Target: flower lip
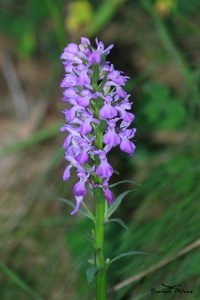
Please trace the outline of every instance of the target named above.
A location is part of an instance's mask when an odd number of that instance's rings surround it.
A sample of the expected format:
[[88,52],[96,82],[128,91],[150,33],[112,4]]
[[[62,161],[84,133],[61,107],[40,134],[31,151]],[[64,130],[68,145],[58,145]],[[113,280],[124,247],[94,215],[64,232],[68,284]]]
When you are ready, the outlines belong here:
[[100,110],[100,115],[102,118],[103,119],[110,119],[116,117],[118,113],[116,108],[113,107],[110,103],[106,103]]
[[132,142],[129,141],[127,137],[122,137],[122,140],[120,146],[120,150],[127,153],[131,156],[134,152],[136,147],[135,146]]
[[87,161],[88,163],[89,157],[86,151],[81,153],[76,157],[76,160],[81,164],[85,164]]
[[98,51],[94,51],[89,55],[88,60],[90,64],[99,64],[101,60],[101,56],[99,52]]
[[119,143],[120,145],[120,138],[118,134],[116,133],[114,129],[108,129],[108,132],[104,135],[103,140],[104,143],[110,145],[114,147],[118,145]]
[[107,188],[105,190],[104,188],[104,193],[105,197],[110,205],[111,204],[112,204],[114,200],[114,196],[111,190]]
[[112,176],[113,172],[114,172],[112,167],[107,161],[107,159],[103,159],[105,160],[101,160],[101,162],[99,166],[97,167],[96,172],[96,173],[99,177],[108,179]]
[[81,180],[75,184],[73,190],[74,195],[77,196],[85,196],[86,192],[86,190],[84,182]]

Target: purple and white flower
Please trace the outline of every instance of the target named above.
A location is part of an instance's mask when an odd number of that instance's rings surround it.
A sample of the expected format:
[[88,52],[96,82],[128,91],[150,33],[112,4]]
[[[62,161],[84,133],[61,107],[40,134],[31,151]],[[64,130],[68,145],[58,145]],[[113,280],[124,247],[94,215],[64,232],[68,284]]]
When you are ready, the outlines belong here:
[[129,96],[123,88],[128,78],[127,76],[123,76],[121,71],[115,70],[113,65],[106,61],[106,57],[109,53],[113,46],[112,45],[105,49],[104,44],[96,38],[96,49],[92,47],[88,38],[82,37],[79,45],[72,43],[68,44],[61,56],[66,74],[60,85],[64,90],[62,100],[70,105],[63,111],[65,119],[65,123],[60,130],[68,133],[63,145],[65,152],[65,158],[68,163],[63,175],[63,180],[66,181],[70,179],[70,169],[75,168],[79,180],[74,186],[73,191],[76,201],[76,206],[74,210],[71,214],[75,214],[79,209],[88,188],[92,189],[96,187],[101,187],[104,193],[106,199],[110,205],[114,200],[113,194],[109,188],[109,180],[114,171],[108,160],[107,153],[114,147],[119,146],[120,150],[131,155],[135,152],[135,145],[131,140],[134,136],[136,129],[130,127],[134,119],[134,114],[130,111],[132,106],[130,101]]

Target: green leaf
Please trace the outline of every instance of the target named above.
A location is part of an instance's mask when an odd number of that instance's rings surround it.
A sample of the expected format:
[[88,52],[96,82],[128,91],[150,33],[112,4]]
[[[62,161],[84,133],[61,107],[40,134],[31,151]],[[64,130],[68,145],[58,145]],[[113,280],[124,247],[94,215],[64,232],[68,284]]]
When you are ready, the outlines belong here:
[[122,219],[118,218],[112,218],[114,219],[109,219],[105,221],[105,223],[116,222],[120,224],[124,229],[128,230],[128,227]]
[[0,262],[0,271],[2,272],[13,282],[20,288],[26,292],[36,300],[42,300],[42,298],[34,291],[28,286],[26,282],[22,279],[12,270],[8,267],[2,262]]
[[[97,97],[93,102],[93,105],[97,107],[95,108],[98,108],[98,111],[103,105],[104,101],[101,97]],[[100,124],[103,122],[105,125],[105,122],[107,126],[107,122],[103,120],[102,120]]]
[[[107,74],[104,74],[104,77],[100,84],[99,83],[98,90],[103,91],[103,88],[105,84],[107,81]],[[104,59],[105,61],[105,57],[104,55]],[[103,62],[100,63],[103,64]]]
[[93,65],[93,69],[92,82],[93,87],[97,90],[98,90],[98,86],[97,83],[99,79],[99,66],[100,65],[97,64]]
[[[93,214],[92,213],[88,208],[85,203],[84,205],[83,203],[83,205],[84,206],[80,207],[79,212],[90,219],[95,223],[95,219]],[[67,199],[61,198],[59,198],[57,199],[69,205],[74,208],[75,208],[75,204],[69,200]]]
[[116,261],[122,258],[127,256],[140,254],[144,255],[148,254],[143,251],[129,251],[124,253],[118,255],[118,256],[114,258],[109,261],[109,264],[111,264]]
[[98,268],[96,267],[90,267],[92,268],[88,268],[86,272],[86,274],[87,280],[89,284],[93,281],[98,270]]
[[145,93],[150,99],[151,100],[157,99],[161,99],[163,102],[163,99],[166,100],[170,99],[170,90],[165,85],[161,84],[159,84],[151,82],[152,83],[145,84],[143,87],[143,89]]
[[163,117],[158,124],[159,128],[168,130],[180,128],[183,124],[186,119],[186,112],[185,108],[179,99],[171,99],[165,107],[165,109],[163,108],[161,112],[163,116]]
[[132,180],[124,180],[120,181],[110,185],[109,187],[111,188],[119,185],[125,183],[133,183],[139,186],[141,186],[141,185]]
[[150,83],[144,87],[145,96],[148,100],[143,108],[143,112],[146,118],[147,123],[152,126],[156,129],[171,130],[176,129],[182,127],[185,121],[187,116],[185,107],[180,99],[172,97],[170,89],[163,85],[154,84]]
[[123,199],[124,199],[126,195],[135,190],[132,190],[134,189],[130,190],[129,190],[122,193],[116,198],[112,205],[109,206],[107,214],[106,219],[110,219],[108,218],[114,213],[121,203]]
[[99,131],[103,133],[104,132],[107,125],[107,122],[103,120],[102,120],[99,125],[98,128]]

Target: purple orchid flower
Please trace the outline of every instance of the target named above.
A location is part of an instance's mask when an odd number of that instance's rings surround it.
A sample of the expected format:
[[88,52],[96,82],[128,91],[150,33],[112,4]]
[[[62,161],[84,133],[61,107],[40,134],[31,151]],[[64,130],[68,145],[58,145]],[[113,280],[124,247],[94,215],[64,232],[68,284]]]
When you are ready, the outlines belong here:
[[[114,45],[111,45],[105,49],[104,44],[96,38],[96,48],[93,48],[88,38],[82,36],[80,45],[73,43],[68,44],[65,48],[61,56],[66,74],[61,83],[63,90],[63,101],[69,103],[69,106],[63,111],[66,123],[62,126],[60,130],[68,133],[63,145],[65,152],[65,158],[69,163],[64,172],[62,180],[66,181],[70,179],[70,169],[75,168],[79,180],[74,186],[73,191],[76,201],[76,205],[71,214],[77,213],[86,194],[87,188],[92,189],[98,187],[102,188],[106,199],[110,205],[115,200],[112,192],[109,188],[109,181],[114,171],[108,160],[108,153],[114,147],[119,146],[120,150],[131,155],[135,152],[135,146],[132,140],[137,129],[130,127],[134,119],[134,114],[130,111],[132,104],[129,99],[129,96],[123,88],[128,78],[121,71],[115,70],[113,65],[105,59]],[[100,126],[104,121],[104,127]],[[98,69],[98,74],[94,72]]]

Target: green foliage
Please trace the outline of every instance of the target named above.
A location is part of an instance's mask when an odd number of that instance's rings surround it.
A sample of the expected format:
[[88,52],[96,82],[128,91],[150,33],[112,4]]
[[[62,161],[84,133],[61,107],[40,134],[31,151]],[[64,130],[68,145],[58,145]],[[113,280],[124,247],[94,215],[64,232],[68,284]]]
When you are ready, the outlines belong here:
[[0,271],[6,275],[9,279],[11,281],[17,286],[24,291],[29,295],[30,295],[32,299],[38,300],[42,300],[42,299],[36,292],[31,289],[25,281],[16,274],[13,270],[8,267],[2,262],[0,262]]
[[180,14],[187,15],[193,15],[197,13],[200,9],[200,4],[198,0],[193,0],[189,2],[186,0],[178,0],[177,3],[177,9]]
[[[86,240],[81,234],[71,231],[67,230],[65,236],[65,243],[66,247],[70,250],[70,254],[72,258],[73,262],[73,267],[74,269],[79,275],[76,283],[78,284],[79,288],[76,293],[78,299],[84,292],[86,295],[86,291],[85,287],[88,286],[87,282],[92,283],[93,280],[96,272],[96,270],[93,266],[88,269],[88,260],[90,264],[91,263],[93,262],[93,245]],[[89,223],[87,218],[85,218],[80,221],[80,218],[76,225],[77,229],[79,229],[83,231],[91,232],[92,228]],[[90,289],[88,291],[89,295],[88,298],[91,298],[92,288],[90,285]]]
[[[115,268],[117,279],[126,277],[126,278],[145,270],[156,263],[169,256],[175,254],[183,248],[199,238],[198,232],[199,228],[198,214],[197,210],[199,206],[198,200],[200,195],[200,190],[196,194],[175,204],[164,212],[161,218],[157,219],[151,219],[141,226],[140,223],[136,223],[131,226],[130,231],[123,232],[121,236],[121,252],[132,245],[136,247],[152,253],[141,261],[140,256],[135,256],[133,261],[131,259],[127,265],[118,266],[116,270]],[[199,268],[196,268],[199,258],[197,255],[197,249],[182,258],[176,260],[170,264],[145,278],[142,283],[140,281],[140,289],[138,290],[135,282],[134,284],[135,288],[135,296],[139,296],[144,291],[149,291],[148,295],[143,299],[148,299],[150,291],[149,290],[153,284],[159,285],[161,281],[166,283],[186,283],[190,275],[199,274]],[[122,295],[126,294],[128,289],[131,289],[131,286],[125,288],[119,292],[119,295],[114,299],[121,299]],[[183,223],[183,220],[190,220],[188,225]],[[130,240],[130,235],[133,231],[135,233]],[[139,236],[145,236],[145,239],[140,239]],[[158,295],[158,299],[162,299],[162,297]],[[169,271],[172,267],[174,271]],[[168,299],[173,299],[173,295],[172,297]]]
[[102,30],[112,18],[115,14],[126,1],[127,0],[111,0],[109,1],[103,0],[94,16],[92,26],[89,27],[87,32],[89,36],[94,36]]
[[[64,33],[61,24],[61,20],[60,18],[62,6],[62,0],[54,1],[45,0],[42,4],[40,0],[27,0],[23,1],[23,5],[18,5],[15,1],[11,1],[8,3],[1,3],[2,6],[0,18],[0,26],[2,31],[9,35],[15,40],[16,44],[16,49],[21,56],[26,57],[30,57],[34,55],[44,44],[45,39],[41,35],[45,34],[52,35],[52,31],[47,29],[46,23],[53,17],[53,20],[55,28],[55,33],[53,33],[58,40],[62,48],[65,41]],[[49,47],[46,44],[45,47]]]
[[154,129],[169,130],[181,128],[186,120],[186,111],[183,104],[179,99],[173,97],[169,90],[166,86],[152,83],[144,85],[144,106],[142,109],[142,115],[144,115],[145,125],[146,127],[150,127]]
[[[198,51],[199,23],[199,0],[177,0],[170,10],[158,10],[157,2],[166,5],[166,1],[85,1],[94,9],[83,15],[76,11],[69,12],[68,3],[62,0],[53,1],[25,0],[13,1],[0,1],[1,9],[0,21],[1,35],[11,42],[13,56],[19,65],[23,58],[32,58],[33,62],[44,61],[51,57],[49,64],[59,70],[52,81],[49,95],[57,93],[60,76],[59,62],[60,47],[66,43],[64,22],[74,16],[73,25],[80,30],[87,20],[88,28],[84,35],[98,36],[104,40],[106,45],[114,42],[115,46],[110,58],[118,69],[122,69],[132,78],[125,87],[132,94],[134,90],[134,109],[138,133],[135,138],[137,149],[133,158],[123,155],[117,150],[110,154],[110,160],[120,174],[111,186],[115,195],[119,195],[113,205],[107,207],[106,234],[106,257],[117,259],[108,273],[110,287],[146,270],[170,256],[176,256],[178,252],[199,238],[200,181],[199,104],[199,55]],[[51,112],[47,123],[51,125],[37,131],[24,140],[11,144],[0,151],[1,158],[12,159],[23,157],[19,161],[20,169],[14,170],[7,178],[17,176],[14,185],[10,186],[13,209],[11,219],[15,221],[19,209],[18,196],[23,207],[28,203],[34,207],[21,220],[16,230],[6,230],[1,237],[1,249],[5,252],[2,256],[9,264],[2,262],[0,266],[1,273],[0,298],[8,300],[19,298],[23,300],[40,299],[35,290],[46,299],[92,299],[93,289],[93,279],[97,270],[94,268],[93,241],[91,236],[93,215],[87,206],[83,206],[79,215],[70,217],[70,209],[56,200],[59,195],[72,200],[73,179],[68,185],[61,183],[63,164],[63,150],[59,149],[62,142],[56,138],[59,134],[60,121],[51,121],[57,118],[56,100],[51,102]],[[195,249],[164,266],[110,295],[111,300],[151,299],[150,288],[159,288],[161,282],[168,284],[181,284],[186,288],[194,290],[190,300],[200,299],[200,262],[199,249]],[[29,157],[34,169],[38,159],[37,154],[47,148],[48,166],[41,165],[40,175],[30,179],[23,178],[23,173],[27,174],[27,163],[24,157]],[[122,259],[129,249],[138,249],[150,255],[135,255]],[[69,39],[75,41],[80,37],[74,33],[67,26]],[[74,207],[74,201],[64,200],[65,204]],[[97,83],[99,76],[97,68],[93,80]],[[169,295],[168,300],[176,300],[175,295]],[[156,299],[162,300],[164,295],[156,295]],[[103,132],[105,123],[99,124]],[[181,295],[182,300],[188,299],[186,295]],[[88,290],[87,280],[91,283]],[[91,198],[87,203],[93,204]],[[88,271],[88,260],[91,265]],[[53,98],[58,99],[60,94]],[[22,182],[18,181],[22,176]]]
[[53,137],[58,134],[59,129],[61,125],[60,121],[59,123],[55,123],[55,124],[47,128],[44,128],[34,133],[27,138],[23,140],[19,141],[8,146],[4,149],[1,149],[0,153],[0,157],[2,157],[13,154],[20,151],[26,150],[26,149],[32,147],[30,146],[36,145]]
[[177,182],[175,186],[175,190],[178,195],[187,195],[187,194],[192,192],[192,188],[196,187],[195,186],[195,167],[191,168],[193,162],[192,158],[185,156],[181,156],[177,157],[174,157],[167,165],[167,171],[169,175],[172,179],[177,180]]

